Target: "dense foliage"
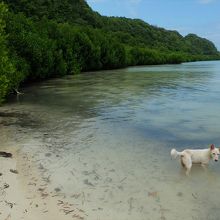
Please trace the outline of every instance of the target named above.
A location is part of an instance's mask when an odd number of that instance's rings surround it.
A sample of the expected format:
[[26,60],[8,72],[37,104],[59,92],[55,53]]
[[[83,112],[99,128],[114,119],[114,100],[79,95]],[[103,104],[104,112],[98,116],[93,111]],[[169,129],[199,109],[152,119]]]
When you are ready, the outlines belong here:
[[0,69],[0,103],[10,91],[17,90],[21,82],[31,80],[39,80],[51,77],[77,73],[83,71],[118,68],[130,65],[162,64],[167,63],[180,63],[184,61],[189,61],[215,59],[219,59],[219,53],[212,42],[192,34],[183,37],[178,32],[152,26],[138,19],[133,19],[101,16],[97,12],[93,12],[84,0],[4,0],[5,3],[0,4]]
[[9,53],[7,48],[6,35],[4,30],[5,26],[5,16],[7,12],[7,9],[5,5],[1,3],[0,4],[0,101],[1,103],[8,92],[9,92],[13,85],[11,85],[15,83],[13,79],[16,77],[16,73],[15,68],[12,62],[9,58]]

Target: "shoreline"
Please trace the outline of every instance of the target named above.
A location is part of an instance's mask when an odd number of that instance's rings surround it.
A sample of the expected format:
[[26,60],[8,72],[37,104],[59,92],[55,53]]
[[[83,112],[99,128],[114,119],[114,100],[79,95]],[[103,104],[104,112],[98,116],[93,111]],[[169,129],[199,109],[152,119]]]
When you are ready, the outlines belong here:
[[[104,72],[115,71],[122,70],[130,68],[152,67],[164,66],[171,65],[171,66],[184,64],[185,63],[205,62],[216,62],[220,61],[220,57],[219,59],[211,59],[197,60],[183,61],[179,63],[165,63],[151,64],[147,64],[131,65],[114,68],[104,69],[91,70],[81,71],[80,73],[76,74],[69,74],[61,76],[56,76],[50,77],[43,79],[41,79],[30,81],[25,82],[20,85],[20,91],[15,93],[10,92],[3,102],[0,103],[0,108],[4,108],[4,106],[10,103],[10,101],[15,99],[15,97],[24,96],[25,96],[25,93],[23,93],[24,89],[30,87],[34,86],[32,85],[37,85],[40,83],[45,82],[51,80],[62,79],[68,77],[74,77],[81,74],[88,74]],[[1,114],[0,116],[1,118]]]

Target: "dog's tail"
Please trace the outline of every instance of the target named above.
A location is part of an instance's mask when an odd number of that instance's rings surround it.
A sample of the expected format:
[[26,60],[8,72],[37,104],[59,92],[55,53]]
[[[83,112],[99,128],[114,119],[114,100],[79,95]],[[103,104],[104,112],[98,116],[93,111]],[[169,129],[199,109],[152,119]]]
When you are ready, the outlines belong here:
[[172,149],[170,153],[172,158],[172,159],[176,159],[177,157],[182,155],[180,151],[179,153],[176,149]]

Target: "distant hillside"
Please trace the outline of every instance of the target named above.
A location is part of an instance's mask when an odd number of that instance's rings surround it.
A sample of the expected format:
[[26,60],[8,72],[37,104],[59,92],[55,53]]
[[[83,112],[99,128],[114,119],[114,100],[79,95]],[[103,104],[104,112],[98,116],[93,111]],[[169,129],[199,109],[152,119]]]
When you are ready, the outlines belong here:
[[133,46],[135,45],[162,50],[181,51],[196,55],[196,54],[215,55],[217,54],[217,50],[214,44],[206,39],[201,38],[193,34],[190,34],[185,37],[181,36],[177,31],[171,31],[161,28],[153,26],[139,19],[131,19],[120,17],[110,17],[102,16],[90,8],[86,1],[82,0],[5,0],[5,1],[15,13],[22,12],[28,17],[31,17],[38,20],[44,17],[54,20],[60,23],[69,22],[67,23],[82,25],[88,25],[93,27],[102,29],[106,32],[111,32],[119,42]]
[[[194,54],[204,54],[208,55],[217,54],[217,50],[215,46],[212,42],[198,36],[194,34],[190,34],[185,37],[181,35],[176,31],[172,31],[162,28],[153,26],[139,19],[132,19],[117,17],[103,17],[104,24],[103,29],[107,31],[114,31],[114,32],[120,41],[126,44],[132,45],[137,44],[140,46],[146,46],[150,48],[156,48],[162,50],[181,51]],[[123,34],[127,33],[124,38],[120,38]]]
[[93,11],[84,0],[4,0],[0,5],[0,44],[1,48],[0,55],[1,60],[0,65],[0,103],[11,91],[17,91],[21,83],[69,74],[73,74],[83,71],[119,68],[134,65],[140,65],[174,63],[178,63],[190,61],[219,59],[220,55],[213,43],[203,38],[190,34],[185,37],[181,36],[177,31],[170,31],[163,28],[156,27],[138,19],[131,19],[119,17],[110,17],[102,16],[98,13]]

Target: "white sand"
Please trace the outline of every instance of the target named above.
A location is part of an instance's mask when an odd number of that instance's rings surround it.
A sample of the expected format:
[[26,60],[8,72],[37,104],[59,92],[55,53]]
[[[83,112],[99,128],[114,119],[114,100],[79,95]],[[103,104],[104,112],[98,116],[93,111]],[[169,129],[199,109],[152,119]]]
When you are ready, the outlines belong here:
[[[0,157],[0,164],[2,177],[1,175],[0,180],[0,219],[5,220],[18,220],[22,219],[27,220],[43,220],[78,219],[84,219],[84,212],[66,201],[65,202],[65,198],[61,198],[53,192],[51,192],[41,180],[41,178],[34,167],[32,167],[29,159],[27,155],[21,157],[20,153],[13,152],[13,158],[6,158]],[[10,169],[18,171],[18,174],[11,172]]]

